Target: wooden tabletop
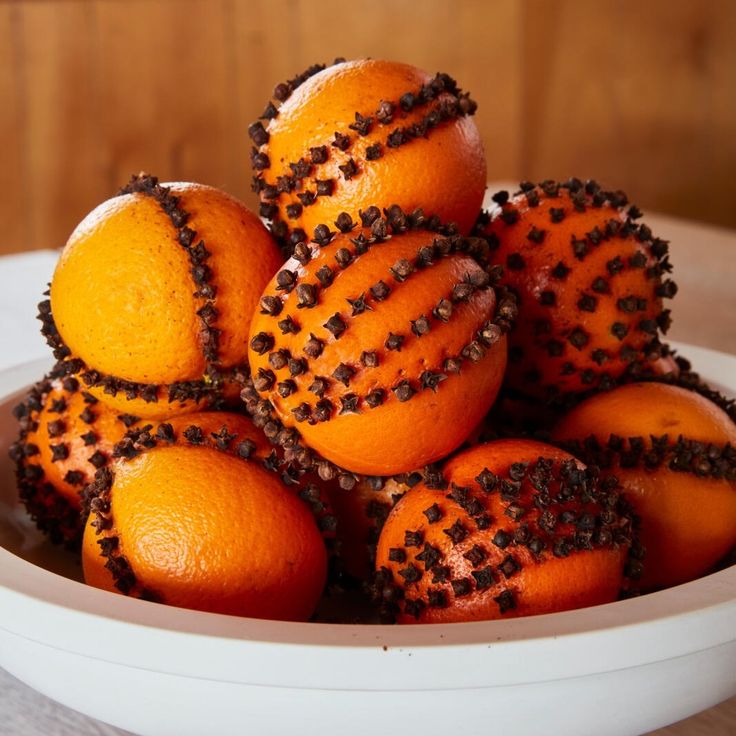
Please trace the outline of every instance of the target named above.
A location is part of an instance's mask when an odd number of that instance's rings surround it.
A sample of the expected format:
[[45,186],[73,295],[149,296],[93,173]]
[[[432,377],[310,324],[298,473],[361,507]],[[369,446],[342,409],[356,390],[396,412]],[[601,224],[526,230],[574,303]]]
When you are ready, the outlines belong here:
[[[736,354],[736,288],[736,232],[665,217],[649,216],[647,221],[657,235],[671,241],[671,259],[675,267],[674,276],[680,288],[672,305],[673,323],[669,338]],[[37,693],[0,669],[0,736],[121,736],[126,732],[93,720],[59,705]],[[649,736],[733,736],[736,732],[736,697],[713,708],[673,725],[652,732]],[[0,257],[0,270],[4,261]]]

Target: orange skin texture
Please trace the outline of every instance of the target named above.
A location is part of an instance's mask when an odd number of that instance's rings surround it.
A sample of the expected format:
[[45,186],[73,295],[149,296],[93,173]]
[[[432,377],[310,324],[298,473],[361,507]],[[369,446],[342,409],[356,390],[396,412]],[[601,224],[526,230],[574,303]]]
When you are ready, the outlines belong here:
[[[500,528],[512,534],[519,525],[506,515],[498,491],[488,495],[480,491],[475,478],[486,468],[499,475],[506,473],[512,463],[534,461],[541,457],[558,460],[572,459],[571,455],[549,445],[533,441],[512,439],[496,441],[476,446],[457,455],[448,462],[443,473],[447,480],[458,485],[472,488],[494,521],[488,529],[478,530],[461,507],[446,498],[447,491],[431,490],[421,483],[409,491],[395,506],[383,527],[377,549],[376,568],[387,567],[397,576],[398,570],[407,564],[389,561],[389,549],[404,546],[404,530],[420,530],[425,541],[440,548],[444,556],[441,563],[450,567],[452,578],[471,577],[474,566],[462,556],[477,543],[489,554],[482,566],[489,565],[495,569],[511,551],[523,568],[507,580],[496,570],[496,584],[484,590],[474,590],[468,596],[455,597],[450,585],[446,590],[449,605],[444,608],[425,607],[418,619],[403,612],[398,616],[398,623],[444,623],[507,618],[550,613],[616,601],[622,587],[624,562],[627,551],[625,547],[575,551],[565,558],[557,558],[547,549],[541,563],[525,545],[511,546],[502,551],[490,541]],[[426,597],[427,590],[434,587],[431,573],[425,571],[421,579],[406,586],[406,598]],[[459,519],[471,530],[467,537],[454,547],[443,531]],[[504,588],[513,590],[516,607],[502,614],[495,598]],[[440,521],[430,524],[423,511],[436,503],[444,513]],[[406,548],[409,563],[421,548]],[[574,525],[560,523],[559,530],[567,534]]]
[[[308,371],[294,378],[298,390],[284,399],[276,392],[276,385],[260,395],[270,400],[284,425],[297,427],[307,445],[332,462],[355,473],[386,476],[407,472],[444,457],[460,445],[493,404],[506,364],[506,341],[503,335],[478,363],[463,361],[460,374],[450,375],[436,390],[421,390],[405,403],[398,400],[390,389],[404,377],[417,385],[420,374],[427,369],[440,370],[446,357],[458,355],[482,324],[493,316],[496,300],[493,289],[474,293],[469,302],[456,304],[449,322],[431,319],[431,331],[420,338],[411,333],[411,321],[430,313],[441,297],[449,298],[453,285],[481,268],[470,256],[455,254],[438,260],[434,265],[411,275],[404,283],[397,282],[388,269],[400,258],[413,258],[420,246],[432,242],[432,235],[425,232],[408,232],[373,247],[341,272],[334,260],[335,249],[350,246],[349,236],[338,236],[329,247],[313,251],[315,257],[304,267],[292,258],[283,267],[298,273],[298,282],[317,284],[315,273],[325,263],[337,270],[333,283],[320,292],[318,304],[312,308],[298,309],[296,289],[287,295],[279,317],[256,313],[251,326],[251,337],[261,332],[274,334],[276,350],[286,347],[293,357],[306,357],[303,348],[311,333],[326,343],[318,358],[308,358]],[[333,378],[324,396],[340,408],[339,396],[351,392],[363,397],[377,387],[385,388],[387,399],[377,408],[362,406],[360,414],[334,414],[330,420],[316,423],[296,422],[292,411],[304,401],[314,407],[318,397],[307,390],[316,376],[329,377],[342,361],[356,370],[347,388]],[[348,327],[338,340],[323,326],[338,311]],[[382,279],[392,290],[385,302],[370,300],[369,288]],[[259,368],[269,369],[268,352],[261,355],[251,348],[248,359],[254,376]],[[289,315],[302,327],[298,334],[282,335],[275,323]],[[364,294],[372,309],[352,317],[347,299],[354,299]],[[389,351],[383,346],[390,332],[407,336],[400,351]],[[380,364],[375,368],[362,368],[360,358],[362,351],[377,351]],[[278,382],[289,378],[288,367],[273,371]],[[275,278],[263,293],[278,294]]]
[[[44,479],[51,484],[62,497],[81,512],[80,491],[93,480],[96,468],[88,459],[97,451],[101,451],[109,460],[114,444],[121,439],[128,428],[118,418],[118,412],[112,411],[100,403],[90,405],[86,403],[81,391],[70,392],[63,389],[60,380],[55,380],[37,420],[38,428],[27,436],[27,442],[38,446],[39,454],[30,459],[34,463],[42,466],[44,473]],[[53,461],[51,446],[64,443],[69,450],[67,458]],[[80,471],[84,477],[83,483],[74,486],[63,479],[68,471]],[[50,437],[48,424],[61,419],[65,425],[65,431],[59,436]],[[52,411],[52,403],[62,398],[66,401],[66,410],[60,413]],[[87,408],[96,418],[90,425],[79,417]],[[96,435],[96,442],[90,446],[81,437],[91,431]]]
[[[139,193],[115,197],[99,205],[76,227],[62,253],[51,284],[51,305],[58,330],[74,356],[80,357],[88,367],[130,381],[159,384],[202,379],[206,365],[202,350],[201,323],[196,313],[205,301],[193,295],[196,289],[187,252],[176,240],[176,229],[155,200]],[[278,249],[259,219],[238,201],[217,189],[197,184],[177,183],[166,185],[181,198],[181,205],[191,216],[187,224],[196,231],[195,245],[202,238],[211,254],[207,261],[217,293],[214,303],[219,312],[215,325],[221,331],[219,355],[222,367],[227,368],[245,361],[245,338],[260,292],[282,261]]]
[[[646,268],[627,268],[612,277],[607,270],[607,262],[619,255],[626,264],[635,253],[645,253],[648,266],[654,263],[645,248],[632,234],[625,239],[615,236],[590,250],[582,260],[575,258],[570,238],[582,239],[596,227],[603,231],[608,220],[626,221],[625,212],[606,204],[598,209],[588,205],[585,212],[576,212],[566,189],[561,189],[559,197],[548,197],[539,190],[540,206],[530,208],[524,195],[513,197],[503,209],[515,208],[521,213],[516,224],[508,225],[500,217],[500,208],[485,231],[498,237],[500,244],[493,259],[505,267],[503,282],[514,290],[519,298],[519,313],[515,327],[509,337],[510,356],[516,348],[523,351],[522,359],[511,363],[506,379],[506,384],[532,396],[544,397],[546,388],[551,387],[564,393],[582,391],[592,388],[581,380],[581,371],[592,370],[597,375],[605,373],[614,378],[624,373],[628,364],[618,353],[625,344],[640,352],[652,337],[636,327],[641,320],[655,319],[662,309],[662,300],[654,293],[659,279],[646,279]],[[647,298],[646,310],[627,314],[617,307],[617,300],[632,296]],[[582,328],[590,337],[588,344],[578,350],[567,338],[576,327]],[[596,297],[597,304],[594,312],[584,311],[577,304],[584,294]],[[600,275],[608,281],[610,294],[596,293],[592,288],[593,281]],[[630,328],[622,341],[611,333],[611,324],[619,321]],[[550,356],[546,346],[551,338],[559,341],[564,346],[561,356]],[[572,270],[564,280],[556,279],[551,273],[560,261]],[[526,237],[533,227],[547,231],[542,244],[534,243]],[[519,253],[526,266],[518,271],[508,267],[508,256]],[[564,208],[566,218],[558,224],[551,223],[550,208]],[[556,306],[540,304],[540,296],[547,290],[556,294]],[[595,349],[605,350],[607,359],[600,365],[591,357]],[[539,321],[550,321],[552,332],[539,331],[536,326]],[[570,375],[563,374],[563,365],[569,360],[577,371]],[[531,380],[525,375],[534,369],[540,373],[540,380]]]
[[[164,604],[219,613],[282,620],[306,620],[315,608],[326,580],[326,553],[321,536],[307,507],[279,481],[279,477],[252,460],[245,461],[210,446],[189,446],[178,442],[172,446],[161,445],[115,467],[111,499],[112,529],[103,534],[118,536],[120,553],[128,559],[139,585],[155,592]],[[99,552],[99,536],[90,521],[85,530],[82,553],[85,582],[112,592],[118,592]],[[257,432],[245,418],[215,414],[176,418],[171,423],[181,432],[192,418],[205,432],[216,431],[226,423],[229,430],[238,433],[238,441],[250,435],[254,440]]]
[[[723,479],[701,478],[685,472],[674,472],[663,466],[654,470],[615,467],[613,471],[624,487],[628,499],[641,519],[641,541],[647,551],[640,586],[644,590],[668,587],[692,580],[708,572],[736,543],[736,484]],[[689,439],[719,445],[736,443],[736,426],[722,409],[698,394],[675,386],[653,383],[627,385],[589,399],[567,414],[554,429],[553,438],[558,441],[581,439],[593,435],[603,444],[614,434],[624,438],[668,435],[673,442],[681,435]]]
[[[294,191],[277,199],[281,217],[292,228],[303,228],[309,236],[320,222],[330,225],[343,210],[357,219],[358,211],[372,205],[383,207],[398,204],[407,213],[421,207],[428,216],[436,214],[445,222],[455,222],[462,233],[469,232],[480,209],[486,184],[486,164],[480,135],[473,119],[465,117],[442,123],[425,136],[393,149],[385,145],[386,138],[393,130],[419,121],[431,109],[428,104],[405,114],[398,105],[399,98],[408,91],[416,92],[433,77],[425,72],[406,64],[377,60],[358,60],[332,66],[305,81],[279,109],[278,116],[269,122],[270,141],[259,149],[268,154],[272,166],[263,173],[266,181],[275,185],[277,176],[292,175],[289,163],[309,158],[309,147],[328,146],[328,159],[324,164],[316,165],[305,183],[304,189],[316,191],[316,179],[334,181],[333,195],[318,197],[316,203],[304,208],[300,218],[288,219],[285,210],[286,205],[299,202]],[[382,125],[375,121],[375,112],[383,100],[395,103],[396,111],[392,124]],[[365,137],[347,127],[355,122],[355,112],[374,119],[374,127]],[[350,135],[354,142],[345,153],[330,145],[336,131]],[[359,173],[348,181],[338,167],[351,158],[358,164]],[[383,158],[366,161],[365,148],[378,142],[383,144]]]
[[372,570],[371,548],[375,546],[376,539],[373,535],[380,531],[381,521],[376,515],[378,511],[387,515],[396,502],[397,498],[409,491],[409,487],[390,478],[386,479],[382,489],[374,491],[367,479],[361,478],[353,489],[348,491],[343,489],[336,483],[329,484],[328,493],[337,521],[337,539],[339,546],[339,555],[348,573],[361,580],[367,580]]

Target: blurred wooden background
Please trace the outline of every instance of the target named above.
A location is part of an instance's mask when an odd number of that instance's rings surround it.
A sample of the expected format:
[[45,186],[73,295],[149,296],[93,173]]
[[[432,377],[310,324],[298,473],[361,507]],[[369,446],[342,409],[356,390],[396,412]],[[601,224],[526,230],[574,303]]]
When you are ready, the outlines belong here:
[[3,226],[0,253],[62,245],[79,218],[142,168],[165,179],[195,180],[217,185],[250,202],[247,126],[262,110],[274,84],[316,61],[367,56],[392,58],[453,75],[480,103],[476,119],[484,137],[490,179],[594,176],[608,186],[625,189],[644,208],[736,228],[736,2],[726,0],[624,0],[606,4],[575,0],[42,0],[31,2],[0,2],[0,220]]

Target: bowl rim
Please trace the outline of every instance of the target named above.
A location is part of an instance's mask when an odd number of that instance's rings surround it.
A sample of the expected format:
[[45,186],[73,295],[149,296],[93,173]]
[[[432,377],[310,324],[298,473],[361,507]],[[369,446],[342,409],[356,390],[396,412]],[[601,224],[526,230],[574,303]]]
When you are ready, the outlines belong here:
[[[629,600],[565,612],[505,620],[466,623],[393,626],[283,622],[205,613],[128,598],[101,591],[41,568],[0,547],[0,633],[18,636],[46,646],[121,665],[194,678],[274,686],[338,690],[418,690],[502,686],[603,673],[683,656],[706,649],[732,645],[736,640],[736,565],[689,583]],[[708,367],[703,373],[732,392],[736,389],[736,356],[682,344],[692,362]],[[28,384],[28,375],[41,375],[51,364],[46,358],[0,371],[0,402],[8,404],[13,395]]]

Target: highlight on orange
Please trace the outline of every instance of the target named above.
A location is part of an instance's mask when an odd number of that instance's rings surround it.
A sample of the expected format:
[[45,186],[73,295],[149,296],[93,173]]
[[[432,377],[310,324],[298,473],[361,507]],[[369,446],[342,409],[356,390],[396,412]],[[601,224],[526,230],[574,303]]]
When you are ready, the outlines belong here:
[[646,550],[644,570],[640,583],[643,590],[668,587],[692,580],[709,572],[736,544],[736,425],[725,411],[707,398],[681,387],[652,382],[630,384],[590,398],[568,413],[555,428],[553,437],[592,463],[607,467],[620,479],[628,500],[641,520],[641,541]]
[[[506,366],[506,333],[515,315],[514,299],[495,287],[498,272],[485,270],[485,243],[481,239],[434,232],[438,225],[413,219],[394,206],[384,219],[376,206],[364,211],[359,225],[345,212],[338,219],[339,232],[325,229],[317,243],[299,245],[293,256],[267,285],[251,327],[249,359],[255,395],[273,412],[271,435],[293,445],[296,432],[303,444],[336,465],[354,473],[387,476],[410,471],[446,456],[463,442],[493,403]],[[250,410],[259,415],[259,407],[251,400]]]
[[560,394],[611,388],[620,376],[654,371],[651,365],[666,351],[658,339],[670,325],[669,310],[663,308],[662,300],[675,295],[676,286],[668,276],[667,242],[655,237],[646,225],[637,222],[641,214],[620,191],[604,191],[596,182],[573,179],[566,182],[522,183],[518,193],[499,192],[493,197],[498,207],[479,222],[479,229],[487,236],[495,262],[504,266],[503,282],[519,296],[519,318],[509,343],[509,368],[505,384],[531,396],[548,399]]
[[477,105],[448,74],[430,74],[407,64],[369,58],[310,67],[306,72],[277,86],[259,121],[251,124],[253,188],[261,196],[261,214],[272,221],[272,231],[289,247],[311,238],[317,225],[331,226],[342,211],[355,217],[372,204],[384,208],[396,203],[408,213],[420,208],[429,216],[456,223],[461,233],[468,234],[480,209],[486,184],[486,165],[480,134],[472,118]]
[[257,217],[237,200],[216,188],[193,183],[160,184],[156,178],[143,174],[134,177],[118,195],[96,207],[75,229],[62,252],[51,283],[50,299],[40,305],[43,330],[58,359],[68,361],[99,400],[143,417],[158,417],[201,408],[218,395],[223,383],[246,364],[246,342],[251,316],[257,305],[260,292],[281,263],[278,246]]
[[21,403],[15,407],[14,414],[19,422],[19,439],[10,447],[10,455],[15,463],[20,498],[40,530],[47,534],[53,542],[78,547],[85,521],[82,511],[81,491],[93,480],[96,470],[111,463],[113,446],[138,419],[135,415],[121,414],[108,408],[86,391],[77,376],[67,375],[58,366],[51,373],[32,387]]
[[505,618],[555,612],[615,601],[625,584],[624,575],[636,575],[640,564],[631,515],[620,499],[616,478],[598,476],[574,457],[554,447],[530,440],[508,439],[478,445],[453,457],[443,469],[444,483],[421,483],[407,493],[391,511],[380,535],[377,550],[375,592],[386,618],[395,618],[400,623],[440,623]]
[[246,417],[225,413],[204,413],[179,417],[129,433],[115,449],[120,459],[112,468],[100,470],[86,492],[90,515],[84,534],[82,553],[85,582],[96,587],[180,607],[234,615],[283,620],[307,620],[314,611],[326,580],[326,551],[320,532],[306,504],[286,488],[276,473],[264,467],[270,449],[260,433]]

